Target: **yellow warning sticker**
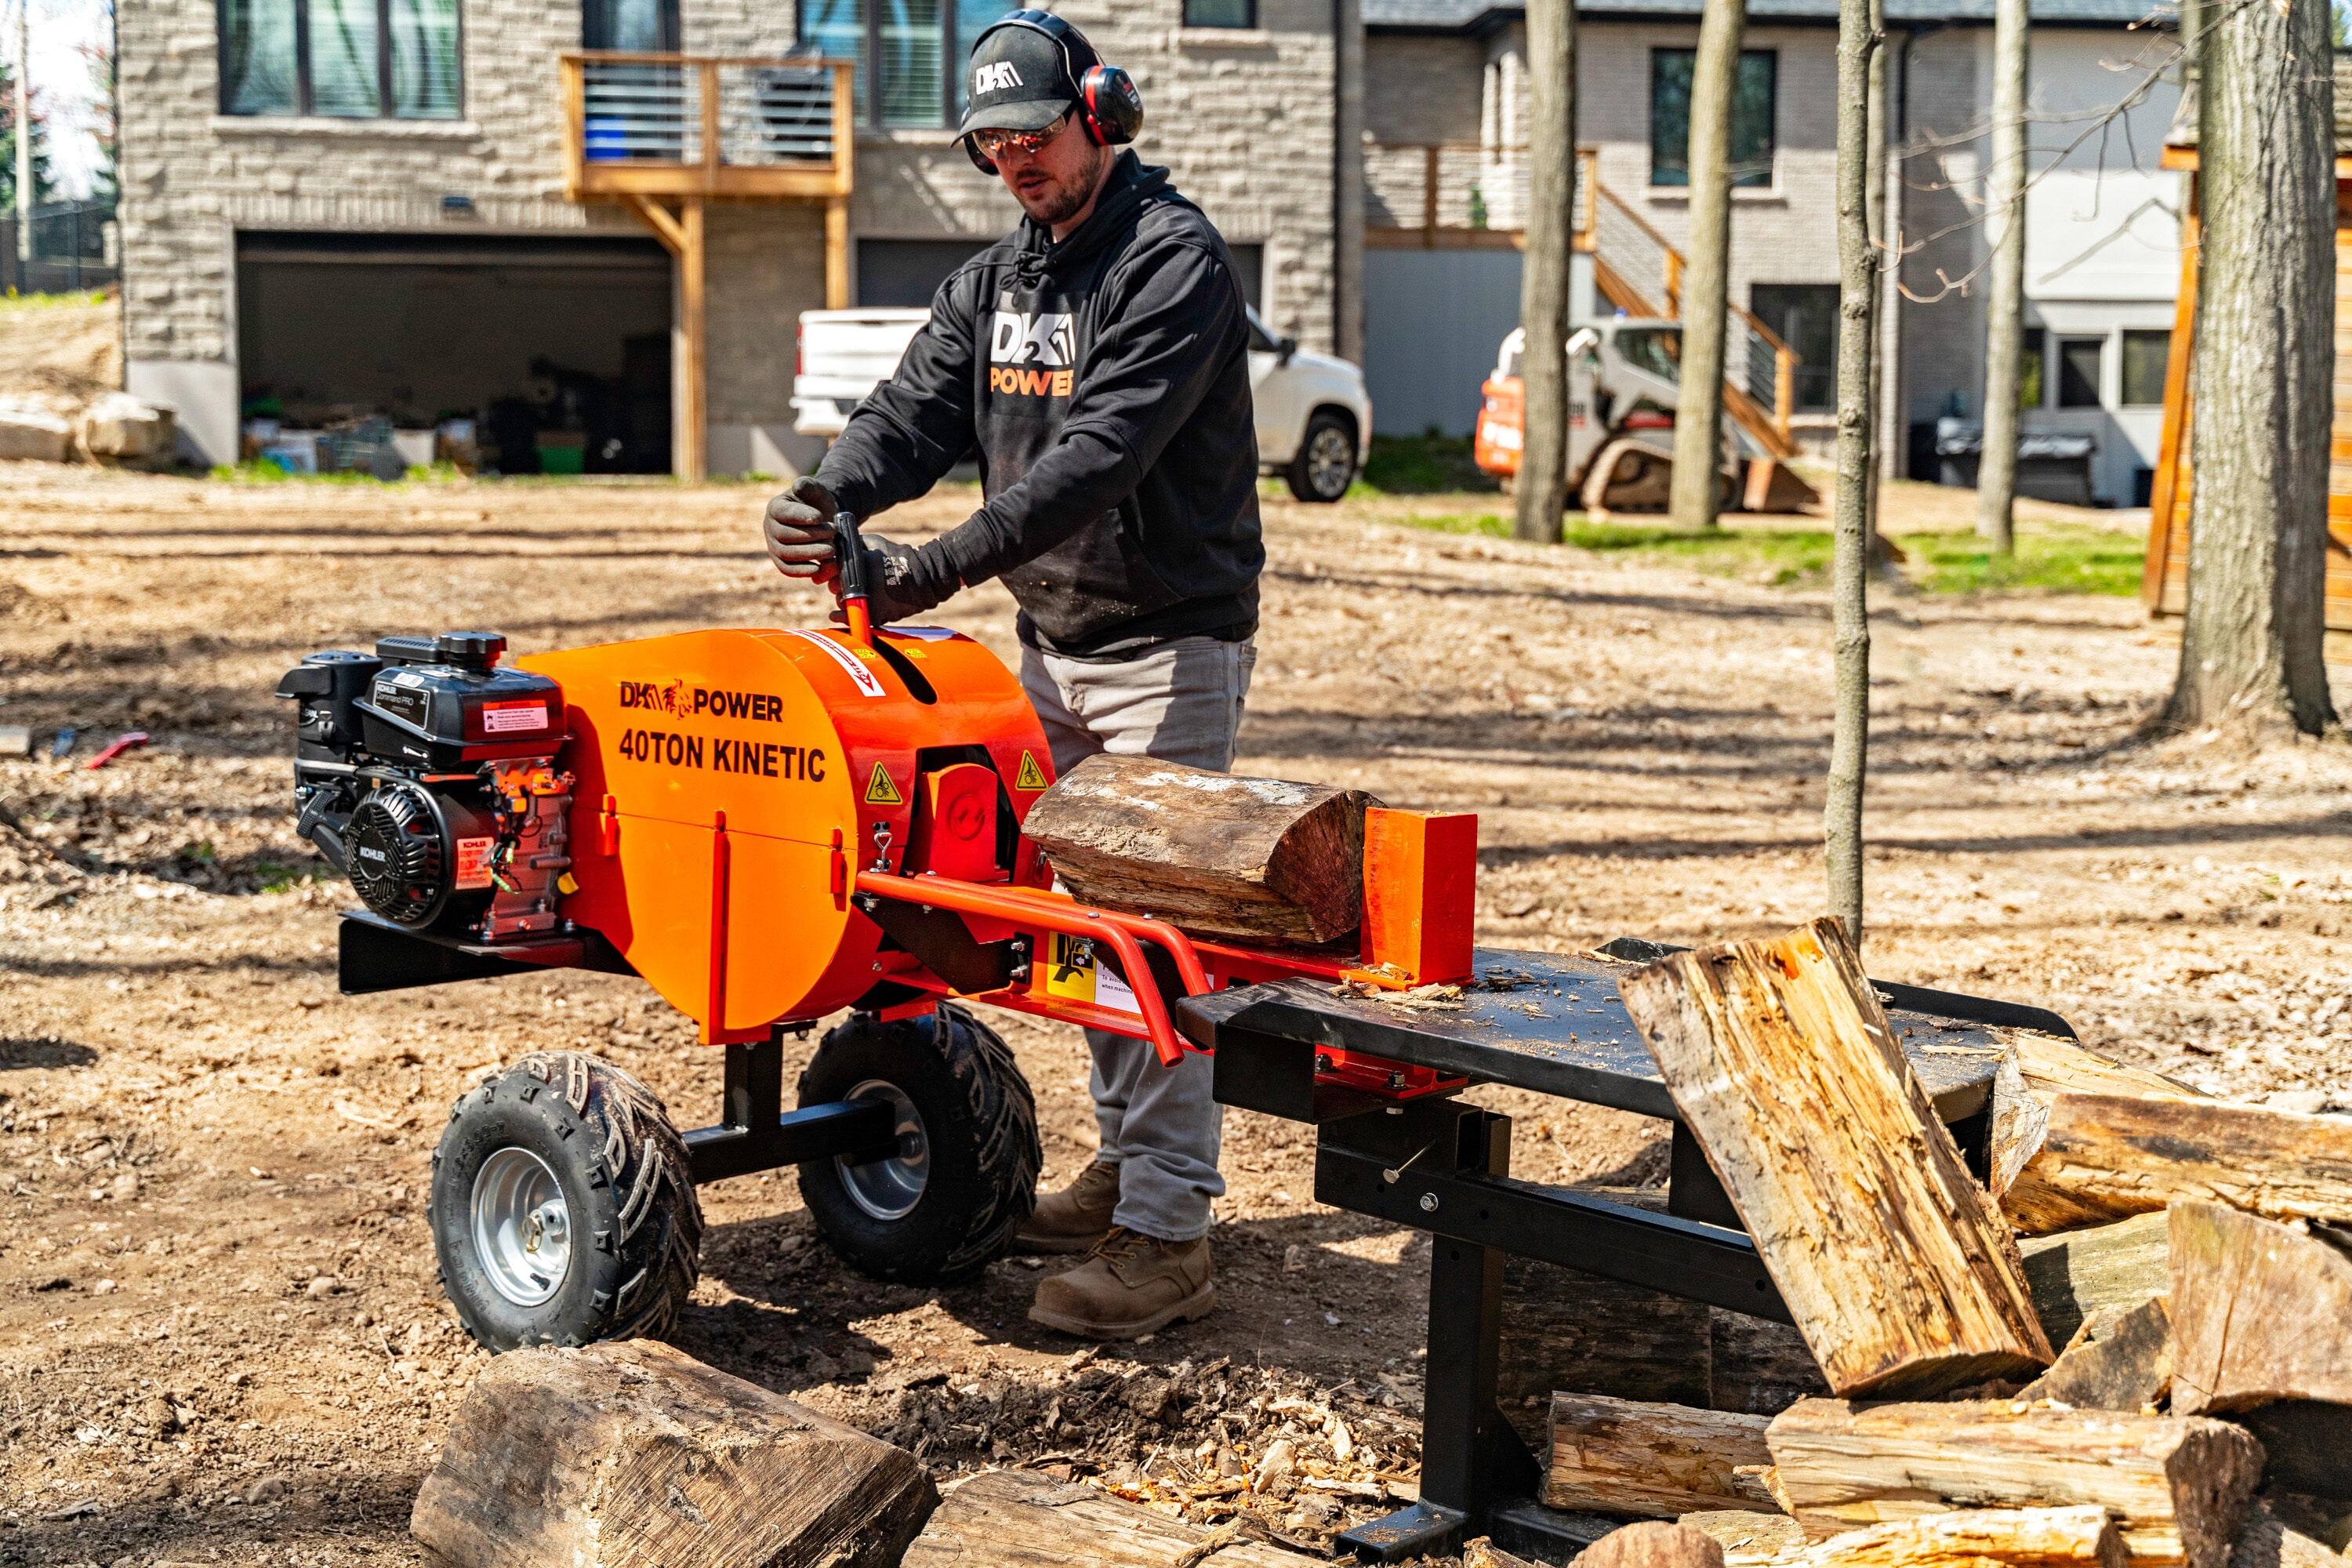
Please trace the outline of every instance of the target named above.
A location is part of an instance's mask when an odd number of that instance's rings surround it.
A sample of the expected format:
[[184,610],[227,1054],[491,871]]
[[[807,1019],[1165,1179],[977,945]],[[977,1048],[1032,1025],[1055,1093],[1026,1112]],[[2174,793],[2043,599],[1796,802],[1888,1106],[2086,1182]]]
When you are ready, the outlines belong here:
[[1125,1013],[1139,1013],[1139,1006],[1130,987],[1120,974],[1098,963],[1092,940],[1058,932],[1053,934],[1050,949],[1050,963],[1045,974],[1045,994]]
[[1016,776],[1016,787],[1025,791],[1041,791],[1047,787],[1047,781],[1043,770],[1032,752],[1024,750]]
[[902,797],[884,765],[877,763],[864,796],[865,804],[895,805],[902,803]]

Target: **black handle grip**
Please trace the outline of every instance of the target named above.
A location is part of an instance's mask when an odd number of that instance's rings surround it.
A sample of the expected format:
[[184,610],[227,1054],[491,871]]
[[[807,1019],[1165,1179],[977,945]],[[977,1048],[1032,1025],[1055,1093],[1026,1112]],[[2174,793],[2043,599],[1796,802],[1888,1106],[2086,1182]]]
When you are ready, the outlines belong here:
[[866,562],[856,516],[849,510],[835,512],[833,521],[835,553],[838,564],[837,596],[843,599],[869,597]]

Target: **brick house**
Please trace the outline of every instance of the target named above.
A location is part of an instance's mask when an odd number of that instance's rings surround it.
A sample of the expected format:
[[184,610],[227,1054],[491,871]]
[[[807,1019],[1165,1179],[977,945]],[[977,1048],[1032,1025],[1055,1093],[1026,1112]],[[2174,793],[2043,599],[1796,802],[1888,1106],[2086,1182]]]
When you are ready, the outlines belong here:
[[[473,408],[593,427],[591,466],[732,471],[798,468],[815,447],[791,431],[789,352],[799,311],[825,305],[921,304],[952,265],[1012,226],[1013,204],[950,141],[962,56],[1002,0],[143,0],[121,16],[126,373],[132,391],[174,404],[203,457],[233,452],[240,400],[275,399],[293,418],[370,407],[412,422]],[[1166,163],[1232,241],[1258,308],[1276,331],[1363,363],[1382,432],[1465,431],[1497,342],[1517,323],[1526,89],[1523,8],[1479,0],[1072,0],[1063,7],[1146,91],[1145,159]],[[2130,505],[2154,463],[2165,336],[2178,265],[2176,176],[2156,166],[2178,86],[2152,68],[2171,47],[2139,0],[2037,0],[2032,96],[2041,175],[2029,203],[2028,316],[2038,402],[2026,428],[2093,434],[2098,496]],[[1752,0],[1736,108],[1732,365],[1794,446],[1826,445],[1834,339],[1834,6],[1831,0]],[[1941,289],[1978,268],[1992,0],[1890,0],[1890,50],[1909,258],[1888,312],[1889,416],[1896,443],[1980,402],[1983,289]],[[1579,7],[1580,310],[1672,311],[1687,210],[1681,162],[1699,0],[1587,0]],[[2104,134],[2057,157],[2095,108],[2151,74],[2144,97]]]
[[[952,265],[1013,226],[1013,204],[950,140],[964,54],[1003,0],[808,0],[772,7],[738,0],[142,0],[120,16],[125,374],[133,393],[173,404],[201,459],[234,458],[241,402],[306,422],[364,408],[415,424],[455,410],[587,426],[587,468],[791,471],[815,455],[791,429],[792,363],[797,314],[824,305],[922,303]],[[1266,321],[1309,346],[1360,355],[1354,278],[1361,236],[1349,113],[1360,30],[1349,0],[1077,0],[1063,10],[1142,86],[1150,115],[1139,153],[1167,165],[1230,239]]]

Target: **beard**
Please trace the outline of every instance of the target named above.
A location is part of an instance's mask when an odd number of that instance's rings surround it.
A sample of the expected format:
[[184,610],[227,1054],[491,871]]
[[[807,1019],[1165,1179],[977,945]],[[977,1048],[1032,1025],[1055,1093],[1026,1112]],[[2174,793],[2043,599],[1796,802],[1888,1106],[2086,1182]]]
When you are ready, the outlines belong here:
[[1090,148],[1091,155],[1081,169],[1067,181],[1052,181],[1044,185],[1034,199],[1024,194],[1021,198],[1025,210],[1035,222],[1049,227],[1070,220],[1092,200],[1105,167],[1112,155],[1108,148]]

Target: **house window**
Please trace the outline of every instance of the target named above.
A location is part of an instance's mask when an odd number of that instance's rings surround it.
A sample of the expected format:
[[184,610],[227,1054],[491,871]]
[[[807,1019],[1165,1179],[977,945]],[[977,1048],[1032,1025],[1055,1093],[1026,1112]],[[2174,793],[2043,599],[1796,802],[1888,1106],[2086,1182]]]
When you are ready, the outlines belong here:
[[1840,293],[1838,284],[1759,284],[1751,285],[1748,311],[1792,349],[1800,359],[1792,373],[1793,412],[1810,414],[1833,411]]
[[2126,331],[2122,333],[2121,404],[2126,406],[2158,406],[2164,402],[2168,366],[2170,331]]
[[[1768,187],[1772,184],[1777,89],[1777,52],[1770,50],[1743,51],[1738,65],[1730,119],[1730,174],[1734,187]],[[1687,153],[1695,49],[1653,49],[1652,54],[1652,165],[1650,184],[1654,187],[1686,187],[1689,182]]]
[[679,49],[680,30],[677,0],[585,0],[583,10],[583,45],[586,49],[633,52],[676,52]]
[[1255,0],[1184,0],[1183,25],[1190,27],[1218,27],[1248,29],[1256,27]]
[[2063,338],[2057,341],[2057,406],[2064,408],[2102,406],[2100,385],[2105,338]]
[[221,110],[232,115],[310,115],[349,118],[457,119],[463,110],[460,63],[461,31],[457,0],[220,0]]
[[935,128],[959,121],[969,100],[962,67],[982,30],[1016,7],[996,0],[804,0],[800,8],[799,39],[803,48],[856,62],[856,111],[860,123],[894,128]]

